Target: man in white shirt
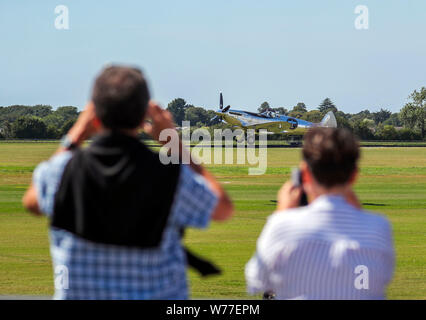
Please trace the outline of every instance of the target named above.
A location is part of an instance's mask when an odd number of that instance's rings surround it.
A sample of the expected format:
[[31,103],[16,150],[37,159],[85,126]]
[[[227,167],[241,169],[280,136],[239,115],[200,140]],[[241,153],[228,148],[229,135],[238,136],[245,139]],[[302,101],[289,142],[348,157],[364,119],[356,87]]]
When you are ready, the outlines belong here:
[[[278,207],[276,212],[270,216],[258,240],[256,253],[248,263],[245,272],[249,293],[270,292],[275,294],[276,299],[385,299],[385,288],[391,280],[394,266],[394,254],[391,225],[385,217],[367,212],[362,209],[352,189],[358,171],[359,145],[354,136],[346,130],[330,128],[315,128],[306,133],[303,151],[303,160],[300,165],[302,181],[302,187],[298,187],[289,181],[281,189],[278,195]],[[300,201],[303,191],[307,196],[310,203],[306,206],[300,207]]]

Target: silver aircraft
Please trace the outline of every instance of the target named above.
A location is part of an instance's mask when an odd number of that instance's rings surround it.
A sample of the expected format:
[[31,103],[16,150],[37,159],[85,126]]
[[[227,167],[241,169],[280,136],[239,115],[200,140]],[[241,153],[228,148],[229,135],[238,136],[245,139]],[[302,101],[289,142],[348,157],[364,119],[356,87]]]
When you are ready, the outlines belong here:
[[248,129],[254,129],[257,133],[259,129],[266,129],[269,134],[279,133],[280,134],[286,134],[290,136],[302,136],[309,128],[316,127],[337,127],[336,119],[332,111],[328,112],[319,123],[314,123],[304,120],[283,115],[280,115],[272,111],[267,111],[260,113],[255,113],[246,111],[231,109],[230,105],[224,108],[223,107],[223,97],[221,92],[220,94],[220,103],[219,110],[215,112],[216,116],[212,120],[216,119],[217,117],[234,127],[239,127],[245,131]]

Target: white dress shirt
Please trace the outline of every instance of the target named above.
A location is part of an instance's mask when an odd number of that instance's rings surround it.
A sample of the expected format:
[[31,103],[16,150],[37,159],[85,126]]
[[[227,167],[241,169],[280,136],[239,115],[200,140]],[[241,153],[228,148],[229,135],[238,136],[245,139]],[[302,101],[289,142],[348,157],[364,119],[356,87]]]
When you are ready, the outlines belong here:
[[394,254],[391,225],[385,217],[357,209],[346,202],[343,197],[332,195],[325,195],[318,198],[308,206],[274,213],[269,218],[258,240],[256,253],[246,265],[245,274],[249,293],[256,293],[266,291],[273,291],[278,299],[385,299],[385,288],[392,278],[394,263]]

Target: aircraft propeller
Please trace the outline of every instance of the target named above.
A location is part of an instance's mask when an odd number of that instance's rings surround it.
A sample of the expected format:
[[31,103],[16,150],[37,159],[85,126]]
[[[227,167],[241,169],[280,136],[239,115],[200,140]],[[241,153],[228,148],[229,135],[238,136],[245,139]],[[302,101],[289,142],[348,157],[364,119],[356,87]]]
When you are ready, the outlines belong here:
[[219,107],[222,113],[223,113],[227,112],[230,108],[231,106],[229,105],[224,108],[223,107],[223,96],[221,92],[220,95],[220,103]]
[[220,117],[221,117],[221,113],[225,113],[229,110],[231,106],[229,105],[224,108],[223,107],[223,96],[221,92],[220,95],[220,99],[219,110],[215,113],[218,114],[209,121],[213,121]]

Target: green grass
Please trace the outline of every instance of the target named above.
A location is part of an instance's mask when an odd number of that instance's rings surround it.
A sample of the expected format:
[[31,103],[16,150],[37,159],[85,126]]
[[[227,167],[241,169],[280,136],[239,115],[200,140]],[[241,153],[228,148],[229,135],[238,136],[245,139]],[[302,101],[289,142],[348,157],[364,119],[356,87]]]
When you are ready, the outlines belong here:
[[[189,271],[192,296],[199,297],[251,298],[245,294],[244,268],[245,264],[254,252],[256,240],[265,222],[267,216],[274,210],[276,193],[283,182],[289,178],[290,168],[296,166],[300,158],[300,149],[268,149],[268,170],[264,176],[248,176],[247,171],[248,167],[243,165],[209,165],[212,172],[219,177],[235,202],[236,212],[231,221],[223,223],[212,223],[208,231],[189,230],[185,240],[186,244],[195,252],[212,259],[225,271],[221,276],[204,279]],[[388,290],[388,297],[392,299],[426,299],[426,148],[370,148],[363,148],[360,175],[355,188],[367,210],[382,212],[389,218],[393,225],[397,262],[395,276]],[[52,273],[48,245],[47,222],[46,218],[34,218],[24,211],[21,205],[21,198],[25,189],[31,178],[31,173],[37,163],[49,157],[58,145],[54,143],[0,143],[0,294],[50,295],[53,291]]]

